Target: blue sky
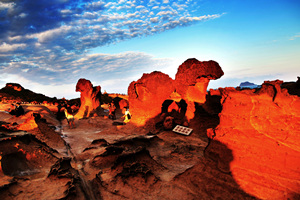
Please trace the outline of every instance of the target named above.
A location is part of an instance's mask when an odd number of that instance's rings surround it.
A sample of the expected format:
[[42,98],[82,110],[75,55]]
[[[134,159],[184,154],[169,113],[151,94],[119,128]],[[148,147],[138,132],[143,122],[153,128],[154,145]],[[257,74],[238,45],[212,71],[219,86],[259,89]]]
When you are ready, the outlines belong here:
[[225,74],[221,79],[210,82],[209,88],[232,86],[238,86],[240,82],[248,81],[260,84],[265,80],[271,80],[280,79],[286,81],[295,81],[300,74],[300,0],[183,0],[179,1],[165,0],[126,1],[70,0],[18,0],[14,1],[0,0],[0,88],[4,87],[6,82],[16,82],[28,89],[51,96],[71,98],[79,98],[80,94],[75,92],[75,87],[79,78],[89,79],[95,85],[101,85],[102,91],[122,93],[127,93],[127,89],[130,82],[139,79],[143,73],[149,73],[153,71],[161,71],[168,74],[174,78],[179,65],[189,58],[196,58],[201,61],[214,60],[219,63]]

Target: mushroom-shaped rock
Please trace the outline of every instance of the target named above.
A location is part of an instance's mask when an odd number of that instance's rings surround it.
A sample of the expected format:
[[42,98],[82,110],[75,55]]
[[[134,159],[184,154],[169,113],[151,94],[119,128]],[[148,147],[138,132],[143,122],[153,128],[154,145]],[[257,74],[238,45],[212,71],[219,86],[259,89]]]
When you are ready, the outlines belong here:
[[[224,74],[221,68],[217,62],[213,61],[201,62],[195,59],[188,59],[179,67],[176,75],[176,79],[174,80],[167,75],[161,72],[153,72],[149,74],[144,74],[140,80],[131,83],[128,89],[129,101],[131,108],[132,118],[131,122],[132,122],[138,125],[145,125],[145,122],[154,118],[161,113],[162,106],[165,100],[173,100],[179,103],[182,99],[187,105],[185,115],[188,120],[192,119],[194,117],[195,107],[195,103],[205,103],[206,100],[207,88],[210,79],[218,79]],[[179,107],[174,103],[167,111],[173,110],[173,108],[179,110]]]
[[174,80],[167,75],[161,72],[156,71],[149,74],[145,74],[137,81],[133,81],[129,86],[128,91],[129,99],[129,103],[132,115],[133,116],[131,122],[132,122],[138,125],[145,125],[147,120],[155,117],[161,113],[161,107],[163,103],[175,89],[173,84]]
[[81,93],[80,95],[81,105],[78,112],[75,116],[76,119],[85,118],[83,117],[88,117],[93,114],[97,112],[97,109],[99,109],[101,104],[101,87],[99,86],[93,87],[92,83],[88,80],[84,79],[79,79],[76,86],[76,92],[80,92]]
[[211,60],[209,61],[205,61],[201,62],[194,58],[190,58],[192,59],[187,59],[185,62],[180,65],[176,74],[175,80],[185,85],[194,85],[197,83],[197,79],[202,78],[200,77],[208,78],[209,80],[213,79],[214,80],[219,78],[224,75],[224,73],[221,68],[217,62]]
[[205,61],[201,62],[194,58],[190,59],[187,59],[183,64],[179,66],[175,79],[176,85],[176,91],[187,101],[188,107],[186,115],[188,119],[193,119],[195,110],[194,102],[199,103],[205,103],[206,100],[207,88],[210,80],[214,80],[220,78],[224,73],[218,63],[214,61]]

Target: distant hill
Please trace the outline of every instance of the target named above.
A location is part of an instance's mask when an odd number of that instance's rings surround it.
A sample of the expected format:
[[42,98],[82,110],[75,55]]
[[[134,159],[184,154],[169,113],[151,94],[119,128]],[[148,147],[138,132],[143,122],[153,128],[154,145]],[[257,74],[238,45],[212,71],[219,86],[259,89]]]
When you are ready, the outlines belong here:
[[23,88],[20,84],[14,83],[7,83],[6,86],[1,89],[0,90],[0,99],[1,101],[5,99],[8,100],[13,100],[25,102],[31,102],[35,101],[39,103],[42,103],[43,101],[52,102],[57,101],[57,99],[56,97],[52,98],[44,95],[42,94],[36,93],[30,90]]
[[260,87],[260,86],[250,82],[247,81],[245,82],[240,83],[239,87],[242,88],[251,88],[251,89]]

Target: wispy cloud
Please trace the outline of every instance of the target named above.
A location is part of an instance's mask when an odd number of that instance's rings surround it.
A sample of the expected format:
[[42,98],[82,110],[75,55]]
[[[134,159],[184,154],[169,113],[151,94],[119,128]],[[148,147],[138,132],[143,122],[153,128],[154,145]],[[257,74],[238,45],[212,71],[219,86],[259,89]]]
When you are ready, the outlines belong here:
[[17,43],[13,44],[8,44],[4,42],[1,46],[0,44],[0,52],[9,52],[14,51],[18,49],[22,49],[26,47],[26,44],[22,43],[18,44]]
[[[148,54],[137,52],[126,52],[118,54],[93,54],[77,57],[78,59],[65,61],[66,57],[59,58],[59,60],[52,60],[52,64],[49,59],[49,65],[45,65],[41,62],[40,62],[38,57],[31,59],[34,61],[20,62],[15,63],[13,67],[12,66],[2,69],[3,76],[0,75],[1,80],[7,80],[11,76],[14,80],[18,80],[19,83],[23,83],[27,85],[31,81],[31,87],[35,84],[35,88],[42,85],[52,85],[55,89],[59,85],[71,85],[75,86],[79,78],[86,78],[95,83],[100,84],[103,89],[112,92],[125,93],[130,82],[137,79],[142,76],[143,73],[150,73],[154,67],[157,69],[163,69],[175,66],[173,60],[167,59],[158,59]],[[45,91],[43,92],[49,95],[53,95],[53,91]],[[54,67],[49,68],[50,65],[57,65]]]
[[291,39],[288,40],[294,40],[300,37],[300,33],[297,33],[297,34],[289,38]]
[[[170,64],[170,61],[156,59],[149,55],[137,52],[126,52],[122,54],[112,55],[102,54],[88,55],[88,50],[97,47],[119,42],[133,38],[156,34],[179,27],[188,26],[201,21],[219,18],[223,14],[213,13],[209,15],[196,15],[188,11],[195,8],[195,1],[182,1],[174,2],[166,0],[162,1],[155,0],[143,1],[130,1],[120,0],[115,2],[103,1],[86,1],[76,0],[72,1],[56,0],[41,0],[37,1],[27,0],[18,0],[11,2],[0,0],[0,68],[2,73],[11,74],[44,84],[69,83],[80,77],[83,69],[85,69],[84,74],[92,78],[107,78],[106,72],[114,73],[114,78],[123,71],[142,71],[151,65]],[[42,77],[41,80],[34,77]]]

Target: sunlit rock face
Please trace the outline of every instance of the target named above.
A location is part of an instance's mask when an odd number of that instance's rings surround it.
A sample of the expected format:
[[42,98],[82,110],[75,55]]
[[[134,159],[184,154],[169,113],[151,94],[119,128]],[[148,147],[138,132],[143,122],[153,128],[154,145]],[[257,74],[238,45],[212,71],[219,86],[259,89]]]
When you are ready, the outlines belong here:
[[101,86],[97,86],[93,87],[92,83],[88,80],[84,79],[79,79],[76,86],[76,92],[80,92],[81,93],[80,95],[81,105],[78,112],[75,116],[76,119],[78,119],[91,116],[92,115],[98,111],[96,110],[100,107],[101,103]]
[[38,128],[38,126],[36,122],[35,121],[34,114],[33,116],[33,111],[28,112],[27,114],[20,117],[21,118],[25,119],[25,121],[19,125],[17,126],[17,130],[21,130],[28,131],[32,130],[36,128]]
[[[164,101],[168,99],[178,102],[183,99],[187,104],[187,109],[185,115],[188,121],[194,117],[195,107],[194,103],[203,103],[206,101],[207,87],[210,80],[219,78],[224,74],[221,68],[217,62],[213,61],[201,62],[194,58],[186,60],[183,64],[179,66],[178,71],[174,80],[164,73],[158,72],[153,72],[149,74],[144,74],[140,80],[131,83],[128,89],[129,103],[131,107],[132,116],[132,122],[138,125],[144,125],[148,120],[153,118],[161,113],[161,108]],[[174,104],[170,105],[174,107]]]
[[188,120],[193,119],[195,110],[194,102],[199,103],[205,103],[206,100],[207,88],[210,80],[214,80],[220,78],[224,73],[218,63],[214,61],[207,61],[201,62],[194,58],[186,60],[183,64],[179,66],[175,79],[176,85],[176,91],[181,95],[183,99],[185,99],[188,105],[187,109],[186,116]]
[[151,72],[153,73],[143,75],[142,78],[137,81],[132,82],[129,86],[128,90],[130,109],[133,117],[132,119],[134,123],[140,125],[144,125],[147,120],[153,118],[158,115],[161,111],[161,106],[163,103],[175,89],[174,84],[174,80],[167,75],[161,72]]
[[[286,89],[281,88],[282,81],[265,81],[260,90],[245,90],[239,91],[232,88],[219,89],[222,96],[222,104],[223,108],[220,114],[220,124],[214,129],[208,130],[208,136],[212,139],[206,151],[206,154],[218,160],[219,167],[224,171],[230,171],[237,182],[245,192],[262,199],[294,199],[296,194],[299,198],[300,184],[300,122],[300,98],[295,95],[289,95]],[[228,148],[232,150],[233,159],[230,163],[230,169],[222,169],[222,166],[228,165],[226,151],[221,148],[220,144],[224,145]]]

